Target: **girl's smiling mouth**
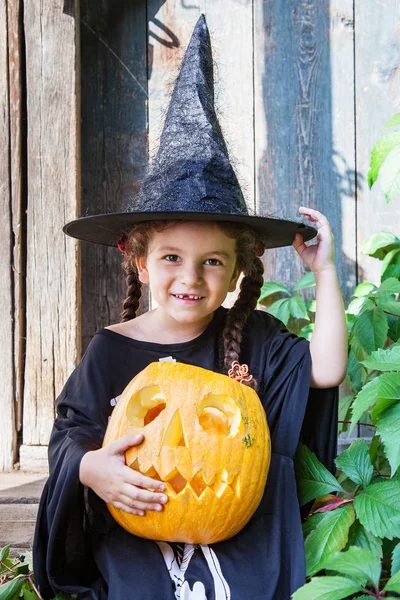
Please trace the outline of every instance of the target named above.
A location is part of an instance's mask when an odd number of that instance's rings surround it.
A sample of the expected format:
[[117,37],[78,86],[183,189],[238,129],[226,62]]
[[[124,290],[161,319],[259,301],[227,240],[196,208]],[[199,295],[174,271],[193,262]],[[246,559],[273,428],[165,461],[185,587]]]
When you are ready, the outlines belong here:
[[192,301],[198,301],[204,298],[201,296],[196,295],[180,294],[172,294],[172,296],[176,298],[181,300]]

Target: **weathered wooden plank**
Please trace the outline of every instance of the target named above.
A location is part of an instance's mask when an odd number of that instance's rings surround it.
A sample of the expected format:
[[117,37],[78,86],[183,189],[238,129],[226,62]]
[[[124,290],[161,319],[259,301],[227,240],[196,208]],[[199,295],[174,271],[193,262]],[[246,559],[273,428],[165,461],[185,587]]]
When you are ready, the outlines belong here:
[[13,310],[11,265],[12,261],[11,218],[10,159],[9,101],[9,73],[7,51],[8,47],[7,18],[7,4],[4,0],[0,0],[0,138],[2,142],[0,146],[0,202],[2,218],[0,220],[0,235],[2,242],[2,250],[0,254],[0,337],[4,341],[2,351],[2,367],[0,372],[1,400],[0,437],[0,471],[12,469],[15,458],[14,398],[13,371],[13,328],[12,324]]
[[[147,105],[146,0],[138,0],[133,3],[104,0],[97,2],[81,0],[82,131],[82,215],[122,211],[129,206],[131,196],[137,191],[147,163]],[[84,350],[97,329],[119,321],[126,292],[126,288],[121,268],[121,254],[114,249],[82,243],[82,344]]]
[[62,225],[76,216],[78,203],[79,177],[77,170],[78,137],[77,118],[79,96],[75,46],[76,22],[73,16],[63,13],[64,0],[43,0],[39,2],[25,2],[24,9],[26,52],[28,134],[27,160],[28,172],[27,275],[27,332],[24,401],[23,442],[25,446],[47,444],[54,417],[54,401],[80,356],[80,306],[78,300],[80,274],[78,244],[66,238],[62,232]]
[[333,212],[335,216],[332,226],[335,237],[335,249],[337,260],[338,273],[342,291],[347,305],[356,284],[356,197],[355,130],[354,107],[354,39],[353,0],[331,0],[330,5],[330,63],[331,85],[332,121],[332,161],[333,175],[336,176],[335,192],[338,196],[331,197],[328,206],[328,216]]
[[[338,72],[332,74],[330,39],[331,22],[328,2],[292,1],[284,4],[275,0],[268,0],[262,3],[255,3],[254,44],[255,76],[255,108],[256,202],[258,210],[262,213],[284,218],[299,219],[298,207],[304,205],[319,209],[328,216],[335,234],[336,262],[344,294],[348,296],[354,276],[354,267],[344,254],[342,233],[341,182],[333,159],[338,132],[332,124],[337,122],[338,99],[332,104],[332,84],[338,81]],[[291,247],[268,252],[265,259],[267,277],[290,286],[303,274],[304,266]],[[333,37],[336,52],[341,52],[341,60],[346,61],[349,71],[341,85],[349,87],[346,96],[351,104],[351,72],[352,58],[348,41],[341,49],[336,32]],[[350,152],[351,123],[345,135],[346,155]]]
[[[47,445],[28,445],[22,444],[19,449],[19,460],[20,468],[25,472],[46,473],[48,470],[48,450]],[[53,417],[53,411],[50,416]]]
[[25,196],[23,188],[23,179],[26,167],[22,138],[24,131],[24,107],[23,72],[24,60],[22,40],[23,32],[21,9],[21,0],[9,0],[7,4],[8,12],[8,50],[9,72],[10,107],[10,165],[11,207],[13,255],[14,339],[15,391],[15,425],[18,432],[22,429],[23,382],[25,347],[25,267],[24,254],[26,250],[26,209]]
[[383,229],[400,236],[400,205],[398,200],[387,204],[380,183],[375,184],[372,190],[368,190],[367,181],[371,151],[378,138],[383,134],[382,129],[391,116],[400,111],[400,82],[398,64],[400,45],[398,33],[398,20],[400,5],[399,0],[389,0],[384,3],[376,2],[369,2],[367,7],[359,2],[355,2],[355,51],[356,73],[356,131],[357,135],[356,158],[359,175],[359,189],[357,199],[357,253],[360,281],[367,280],[379,285],[381,265],[380,261],[361,254],[362,243],[374,233]]

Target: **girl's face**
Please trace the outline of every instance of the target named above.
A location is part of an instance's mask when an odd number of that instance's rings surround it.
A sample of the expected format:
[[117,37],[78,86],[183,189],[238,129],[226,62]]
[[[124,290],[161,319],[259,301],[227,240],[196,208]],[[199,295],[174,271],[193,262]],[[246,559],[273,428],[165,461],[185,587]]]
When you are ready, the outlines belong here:
[[147,257],[136,257],[140,281],[149,285],[153,296],[163,314],[182,324],[196,323],[206,326],[211,319],[214,311],[221,305],[229,291],[234,291],[239,274],[236,268],[236,240],[229,237],[214,223],[198,222],[188,223],[186,222],[153,234],[150,242]]

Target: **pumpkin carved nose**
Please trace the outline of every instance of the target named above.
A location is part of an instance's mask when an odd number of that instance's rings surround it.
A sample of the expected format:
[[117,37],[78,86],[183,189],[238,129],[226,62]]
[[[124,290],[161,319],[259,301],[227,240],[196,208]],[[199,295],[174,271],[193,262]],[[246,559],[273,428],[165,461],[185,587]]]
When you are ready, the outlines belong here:
[[180,409],[175,411],[175,412],[168,425],[163,438],[162,446],[176,447],[177,446],[187,446],[184,436],[184,433],[181,416]]

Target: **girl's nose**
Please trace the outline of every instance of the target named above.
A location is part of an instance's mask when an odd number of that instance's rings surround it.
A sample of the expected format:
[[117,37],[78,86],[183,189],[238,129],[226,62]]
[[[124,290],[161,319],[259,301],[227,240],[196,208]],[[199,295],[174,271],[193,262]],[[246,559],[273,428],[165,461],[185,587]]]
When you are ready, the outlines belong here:
[[196,265],[186,265],[181,275],[182,282],[188,286],[197,284],[201,281],[202,277],[202,270]]

